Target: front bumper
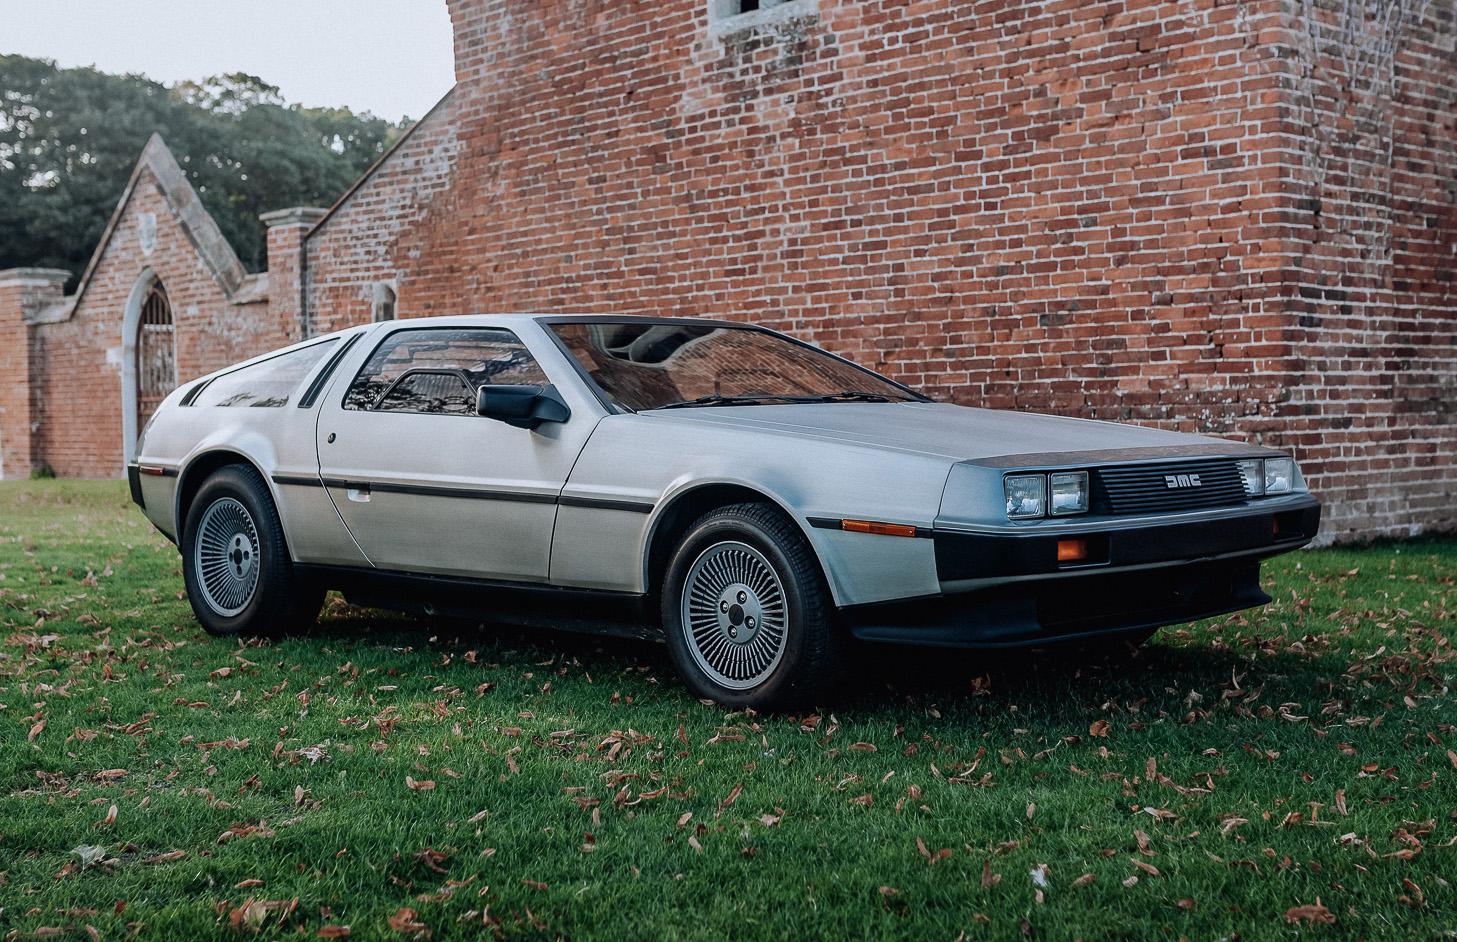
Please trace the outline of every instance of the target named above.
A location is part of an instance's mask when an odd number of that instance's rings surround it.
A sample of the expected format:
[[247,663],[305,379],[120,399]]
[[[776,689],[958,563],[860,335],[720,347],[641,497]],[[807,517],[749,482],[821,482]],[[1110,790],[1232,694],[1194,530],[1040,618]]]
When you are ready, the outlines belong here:
[[[933,534],[942,596],[843,609],[841,613],[851,633],[862,640],[943,646],[1000,647],[1040,644],[1099,635],[1151,630],[1269,603],[1270,599],[1259,587],[1259,560],[1299,548],[1317,535],[1320,513],[1318,501],[1304,495],[1241,513],[1174,522],[1137,521],[1124,526],[1110,518],[1051,533],[973,532],[938,530]],[[1086,542],[1090,557],[1074,563],[1058,561],[1058,542],[1072,536]]]

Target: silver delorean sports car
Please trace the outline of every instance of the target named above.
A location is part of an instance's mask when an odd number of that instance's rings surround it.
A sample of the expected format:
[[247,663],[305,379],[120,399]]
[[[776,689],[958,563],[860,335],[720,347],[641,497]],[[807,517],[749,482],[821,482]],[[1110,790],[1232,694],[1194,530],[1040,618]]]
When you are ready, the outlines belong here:
[[202,626],[215,634],[276,633],[312,623],[329,588],[365,605],[504,622],[661,636],[692,693],[734,706],[772,707],[812,701],[837,680],[847,635],[863,640],[946,646],[1012,646],[1105,635],[1145,637],[1157,628],[1266,603],[1258,578],[1260,560],[1304,545],[1316,535],[1320,513],[1292,458],[1270,449],[1148,428],[946,405],[819,349],[766,329],[721,321],[622,317],[506,315],[432,318],[367,325],[300,343],[186,384],[168,396],[146,428],[129,472],[132,498],[181,551],[187,592]]

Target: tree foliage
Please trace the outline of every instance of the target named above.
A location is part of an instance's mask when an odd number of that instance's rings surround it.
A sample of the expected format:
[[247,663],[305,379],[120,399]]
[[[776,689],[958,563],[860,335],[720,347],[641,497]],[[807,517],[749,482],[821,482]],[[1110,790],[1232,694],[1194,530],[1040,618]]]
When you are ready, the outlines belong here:
[[305,108],[284,103],[278,89],[253,75],[233,74],[167,87],[138,75],[109,75],[90,68],[61,69],[53,61],[0,55],[0,269],[29,266],[68,269],[78,278],[96,246],[151,133],[160,133],[246,267],[257,272],[266,266],[266,232],[257,216],[272,210],[301,205],[329,206],[384,153],[406,126],[346,109]]

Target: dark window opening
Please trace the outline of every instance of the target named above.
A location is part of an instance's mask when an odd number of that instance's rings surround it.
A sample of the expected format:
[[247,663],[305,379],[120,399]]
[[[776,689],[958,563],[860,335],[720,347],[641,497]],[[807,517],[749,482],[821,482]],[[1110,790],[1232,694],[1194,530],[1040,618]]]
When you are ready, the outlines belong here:
[[476,391],[484,384],[546,385],[549,380],[518,338],[509,331],[497,329],[425,328],[393,332],[383,341],[360,370],[346,393],[344,409],[474,415]]
[[143,303],[135,341],[137,396],[137,430],[143,429],[162,401],[177,385],[175,354],[175,334],[172,313],[166,292],[161,283],[156,282]]

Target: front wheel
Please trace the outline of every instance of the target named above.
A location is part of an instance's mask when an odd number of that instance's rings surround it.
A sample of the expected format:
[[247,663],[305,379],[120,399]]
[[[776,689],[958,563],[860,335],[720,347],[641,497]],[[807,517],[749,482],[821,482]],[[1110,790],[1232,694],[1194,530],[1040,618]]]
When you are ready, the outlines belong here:
[[294,573],[278,515],[262,477],[251,467],[231,464],[212,474],[202,485],[187,514],[182,544],[184,580],[191,604],[200,623],[210,634],[226,636],[244,634],[275,636],[315,620],[322,605],[323,591],[300,584]]
[[668,562],[662,597],[662,613],[671,659],[693,694],[728,706],[778,709],[807,704],[830,691],[839,673],[842,650],[833,625],[831,600],[814,554],[797,527],[772,506],[754,503],[728,506],[706,514],[690,527]]

